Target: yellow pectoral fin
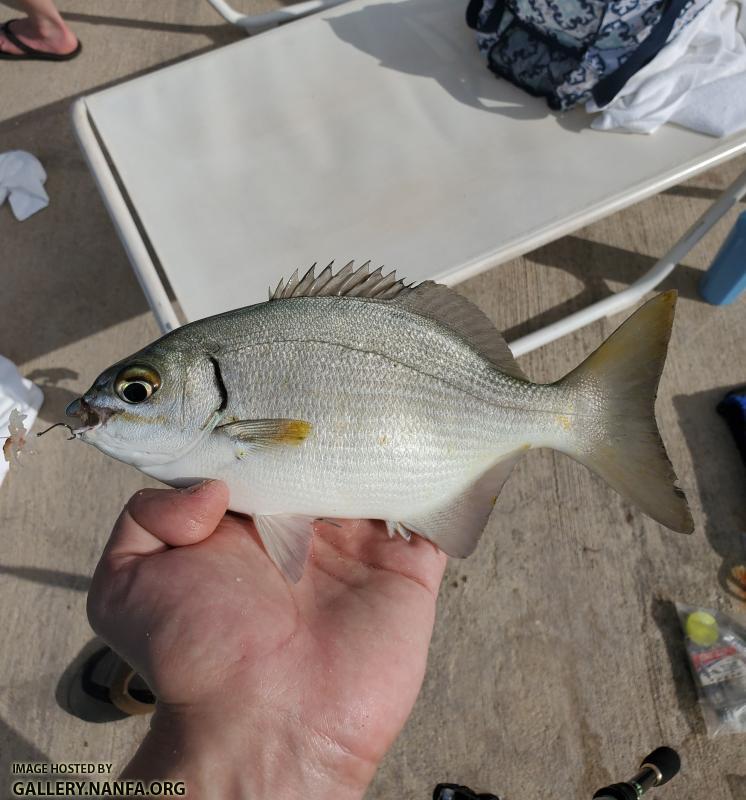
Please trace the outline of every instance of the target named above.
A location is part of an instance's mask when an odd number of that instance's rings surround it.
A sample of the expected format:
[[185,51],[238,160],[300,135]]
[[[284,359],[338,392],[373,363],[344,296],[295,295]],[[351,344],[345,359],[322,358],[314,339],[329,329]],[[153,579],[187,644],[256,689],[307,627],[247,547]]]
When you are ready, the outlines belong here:
[[267,447],[284,444],[289,445],[299,445],[307,438],[312,429],[311,423],[296,419],[262,419],[258,420],[240,420],[215,427],[216,432],[220,432],[237,441],[258,447]]

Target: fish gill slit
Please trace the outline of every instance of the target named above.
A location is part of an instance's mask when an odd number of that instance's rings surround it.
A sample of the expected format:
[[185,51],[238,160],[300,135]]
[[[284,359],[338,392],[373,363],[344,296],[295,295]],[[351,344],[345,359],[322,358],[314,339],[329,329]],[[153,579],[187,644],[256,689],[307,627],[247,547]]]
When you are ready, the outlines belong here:
[[221,398],[221,402],[218,411],[222,412],[226,410],[228,402],[228,394],[224,383],[220,366],[218,360],[213,356],[208,356],[214,368],[217,387]]

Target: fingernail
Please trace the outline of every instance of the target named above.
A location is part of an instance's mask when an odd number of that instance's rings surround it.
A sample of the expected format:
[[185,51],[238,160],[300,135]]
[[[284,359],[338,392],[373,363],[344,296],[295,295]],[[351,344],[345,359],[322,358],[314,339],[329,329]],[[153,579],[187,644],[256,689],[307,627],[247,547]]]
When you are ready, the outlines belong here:
[[183,493],[188,494],[193,494],[198,492],[208,485],[215,481],[211,479],[207,479],[191,486],[179,490]]

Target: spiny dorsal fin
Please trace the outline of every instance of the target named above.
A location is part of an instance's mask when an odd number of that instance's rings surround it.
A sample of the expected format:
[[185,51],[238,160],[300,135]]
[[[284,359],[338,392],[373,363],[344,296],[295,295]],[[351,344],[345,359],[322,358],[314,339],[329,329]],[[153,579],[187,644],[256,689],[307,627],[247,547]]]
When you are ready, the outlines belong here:
[[517,363],[504,338],[491,321],[477,306],[447,286],[430,281],[425,281],[396,299],[398,304],[414,312],[439,322],[467,341],[481,354],[502,372],[525,381],[529,380]]
[[333,261],[320,273],[318,277],[314,277],[315,263],[299,281],[297,269],[286,284],[282,279],[274,291],[270,291],[270,301],[295,297],[308,297],[341,296],[371,298],[386,300],[393,299],[410,288],[401,280],[397,279],[394,271],[384,276],[382,266],[373,272],[369,271],[369,260],[355,271],[353,262],[351,261],[335,274],[332,273]]
[[522,380],[529,380],[518,365],[503,337],[484,313],[475,305],[448,287],[427,280],[415,287],[396,278],[394,270],[385,276],[381,267],[371,273],[368,261],[356,270],[351,260],[336,274],[332,273],[333,261],[318,276],[314,278],[315,263],[299,281],[297,269],[287,283],[281,280],[274,292],[270,292],[270,301],[299,297],[345,296],[382,300],[393,300],[414,313],[433,319],[463,338],[502,372]]

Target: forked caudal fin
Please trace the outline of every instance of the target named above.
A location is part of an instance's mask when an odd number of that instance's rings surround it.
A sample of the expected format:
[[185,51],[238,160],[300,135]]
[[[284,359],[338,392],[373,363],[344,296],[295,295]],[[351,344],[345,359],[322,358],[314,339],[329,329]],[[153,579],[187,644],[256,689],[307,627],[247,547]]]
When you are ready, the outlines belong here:
[[579,366],[556,385],[574,390],[579,409],[587,402],[587,413],[596,420],[580,437],[575,448],[566,452],[595,472],[650,517],[673,530],[688,533],[693,530],[693,521],[684,493],[676,486],[676,476],[667,455],[656,424],[654,405],[672,326],[677,293],[673,290],[661,294],[650,300],[625,322],[593,353]]

